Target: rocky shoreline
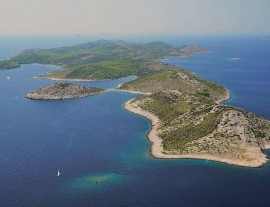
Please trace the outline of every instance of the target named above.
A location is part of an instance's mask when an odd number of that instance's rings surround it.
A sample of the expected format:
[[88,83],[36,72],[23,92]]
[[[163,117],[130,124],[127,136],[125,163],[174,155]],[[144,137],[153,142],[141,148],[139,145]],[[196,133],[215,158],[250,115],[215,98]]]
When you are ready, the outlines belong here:
[[96,95],[103,91],[103,89],[96,88],[92,87],[88,87],[67,83],[55,83],[50,85],[49,85],[39,89],[33,92],[28,93],[25,97],[29,99],[42,100],[55,100],[68,99],[79,98],[94,95]]
[[[216,161],[233,165],[245,167],[250,167],[254,168],[263,166],[268,160],[267,156],[263,152],[261,148],[266,149],[270,148],[269,143],[267,142],[263,143],[263,147],[259,145],[257,146],[249,146],[246,151],[246,157],[239,158],[235,158],[232,156],[228,156],[224,157],[217,154],[200,154],[200,152],[196,153],[184,154],[175,154],[167,151],[163,149],[162,140],[158,135],[159,134],[160,122],[159,118],[153,114],[145,110],[140,107],[140,101],[132,99],[125,103],[124,108],[129,111],[136,114],[143,116],[150,120],[152,124],[152,126],[147,136],[149,140],[152,144],[150,152],[155,158],[168,159],[200,159]],[[230,98],[230,94],[228,90],[227,93],[222,100],[219,101],[219,103],[226,100]],[[251,156],[254,159],[250,159]],[[245,146],[242,147],[245,149]]]

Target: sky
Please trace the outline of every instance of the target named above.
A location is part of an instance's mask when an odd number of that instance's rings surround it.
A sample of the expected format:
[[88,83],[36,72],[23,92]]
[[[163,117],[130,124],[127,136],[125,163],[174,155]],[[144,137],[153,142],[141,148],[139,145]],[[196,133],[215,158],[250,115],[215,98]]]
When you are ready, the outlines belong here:
[[187,35],[191,34],[195,35],[216,34],[270,34],[270,0],[0,0],[0,35],[87,35],[110,34],[139,35]]

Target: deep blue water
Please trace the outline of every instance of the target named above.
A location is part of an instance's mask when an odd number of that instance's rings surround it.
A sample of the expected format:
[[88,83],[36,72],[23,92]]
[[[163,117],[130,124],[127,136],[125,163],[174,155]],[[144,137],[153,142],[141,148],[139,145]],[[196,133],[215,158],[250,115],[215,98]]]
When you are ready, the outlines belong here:
[[[216,82],[228,88],[232,94],[232,99],[225,103],[234,105],[248,110],[270,119],[270,112],[269,108],[270,104],[270,41],[264,41],[257,37],[243,36],[245,37],[217,38],[213,37],[193,40],[199,45],[209,50],[209,54],[199,55],[195,55],[191,57],[183,58],[170,58],[165,61],[196,73],[196,75]],[[237,61],[231,58],[242,58]]]
[[[130,206],[208,206],[268,206],[270,189],[270,164],[258,169],[243,168],[204,160],[161,160],[152,158],[149,153],[150,145],[145,136],[150,127],[150,122],[144,118],[125,111],[122,106],[128,100],[137,95],[120,92],[108,92],[95,96],[72,100],[50,101],[36,101],[25,99],[24,95],[28,92],[53,82],[49,80],[39,80],[30,78],[57,68],[53,66],[33,65],[24,65],[19,69],[0,71],[0,207],[47,207]],[[183,58],[165,60],[195,72],[200,76],[217,82],[224,85],[233,93],[233,98],[228,103],[248,109],[270,119],[269,110],[269,59],[270,43],[261,41],[258,37],[234,38],[200,38],[191,40],[210,50],[209,54]],[[1,59],[16,52],[16,43],[21,39],[8,39],[4,43],[0,41]],[[80,83],[80,84],[111,88],[122,82],[129,81],[132,77],[113,81]],[[18,50],[35,46],[42,47],[48,46],[48,41],[52,45],[58,45],[50,39],[44,39],[38,43],[20,46]],[[239,61],[227,59],[233,57],[242,57]],[[60,178],[56,176],[58,168],[61,173]],[[179,44],[184,40],[180,40],[175,44]]]

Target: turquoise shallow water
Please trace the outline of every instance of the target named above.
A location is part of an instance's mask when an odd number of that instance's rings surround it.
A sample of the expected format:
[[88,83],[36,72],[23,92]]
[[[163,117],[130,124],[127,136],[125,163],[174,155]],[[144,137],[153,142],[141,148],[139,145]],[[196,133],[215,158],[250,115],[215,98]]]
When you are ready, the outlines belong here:
[[[150,144],[146,138],[146,134],[150,127],[150,122],[142,117],[128,112],[123,109],[123,103],[137,95],[120,92],[107,92],[99,95],[80,99],[56,101],[36,101],[25,99],[23,95],[53,81],[32,79],[32,76],[40,75],[47,71],[54,70],[55,66],[24,65],[19,69],[4,71],[0,71],[0,172],[0,206],[18,207],[43,206],[57,207],[62,206],[82,207],[91,206],[262,206],[268,206],[270,164],[258,169],[242,168],[204,160],[163,160],[155,159],[149,154]],[[196,72],[200,76],[222,83],[233,92],[233,97],[229,103],[246,108],[269,118],[269,111],[267,107],[269,102],[269,72],[269,47],[255,36],[248,39],[215,39],[201,38],[192,40],[209,49],[211,53],[183,59],[171,59],[167,61],[189,69]],[[104,82],[86,82],[80,84],[111,88],[122,82],[133,79],[129,77],[123,79]],[[0,43],[5,45],[6,51],[0,53],[11,54],[17,48],[8,50],[8,44]],[[227,58],[237,56],[243,57],[242,61],[232,61]],[[61,173],[61,177],[56,176],[58,168]],[[256,52],[247,49],[256,47]],[[47,44],[45,40],[38,44]],[[234,47],[230,42],[237,43]]]

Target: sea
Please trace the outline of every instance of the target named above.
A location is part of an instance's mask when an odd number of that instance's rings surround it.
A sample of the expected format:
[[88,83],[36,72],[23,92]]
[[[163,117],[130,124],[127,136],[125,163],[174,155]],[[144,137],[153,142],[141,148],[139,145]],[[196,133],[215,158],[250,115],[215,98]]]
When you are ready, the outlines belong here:
[[[177,160],[157,159],[152,157],[149,151],[151,145],[146,137],[151,125],[150,121],[138,115],[126,111],[123,106],[125,102],[141,95],[113,91],[109,91],[96,96],[69,100],[48,101],[38,101],[26,99],[25,94],[55,81],[31,78],[59,68],[55,66],[47,65],[29,64],[17,69],[0,71],[0,207],[111,207],[168,207],[172,206],[187,207],[261,207],[270,206],[270,164],[254,169],[235,166],[212,161],[185,159]],[[243,108],[270,120],[270,41],[265,41],[259,36],[242,36],[191,36],[167,38],[161,39],[177,46],[193,43],[207,49],[209,53],[182,58],[170,58],[162,60],[193,72],[198,76],[218,83],[229,89],[232,95],[231,99],[223,103]],[[22,50],[32,48],[47,48],[78,44],[93,40],[89,37],[12,37],[0,36],[0,59],[4,59]],[[99,82],[81,82],[77,84],[113,89],[119,84],[134,79],[134,76],[114,80]],[[61,175],[57,176],[58,169]]]

